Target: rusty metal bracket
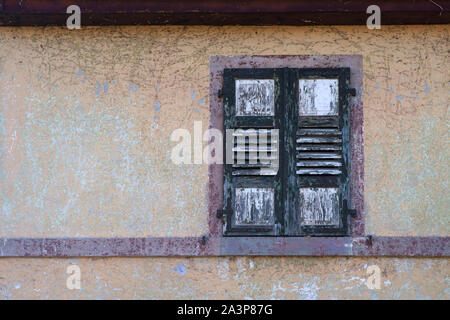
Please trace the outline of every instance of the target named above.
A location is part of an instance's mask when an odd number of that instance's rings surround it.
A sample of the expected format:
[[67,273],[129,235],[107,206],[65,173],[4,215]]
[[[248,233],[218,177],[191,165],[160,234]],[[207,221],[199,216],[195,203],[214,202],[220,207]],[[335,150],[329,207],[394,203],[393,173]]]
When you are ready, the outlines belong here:
[[356,89],[354,88],[348,88],[347,93],[352,96],[355,97],[356,95]]
[[352,217],[352,218],[356,218],[357,216],[357,211],[356,209],[352,209],[348,208],[348,202],[349,201],[345,200],[343,202],[343,208],[344,214],[346,214]]
[[217,210],[216,217],[220,219],[228,215],[232,215],[233,214],[233,210],[229,209],[224,209],[226,210]]
[[373,235],[370,234],[366,236],[366,242],[369,247],[372,247],[373,243],[373,237],[374,239]]

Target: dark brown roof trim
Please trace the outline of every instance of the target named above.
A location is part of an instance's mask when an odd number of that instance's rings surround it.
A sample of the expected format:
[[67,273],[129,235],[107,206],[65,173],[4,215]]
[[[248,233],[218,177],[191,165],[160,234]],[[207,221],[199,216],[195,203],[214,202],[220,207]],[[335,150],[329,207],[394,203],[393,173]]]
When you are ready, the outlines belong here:
[[54,25],[65,26],[67,17],[66,8],[71,5],[76,4],[81,8],[81,25],[88,25],[365,25],[369,15],[366,11],[369,5],[376,4],[381,8],[381,25],[423,24],[448,24],[450,20],[450,4],[448,0],[385,0],[381,1],[365,0],[356,1],[346,0],[279,0],[275,1],[253,0],[242,1],[234,0],[186,0],[182,1],[162,0],[147,1],[143,0],[111,0],[105,1],[89,0],[0,0],[0,26],[47,26]]

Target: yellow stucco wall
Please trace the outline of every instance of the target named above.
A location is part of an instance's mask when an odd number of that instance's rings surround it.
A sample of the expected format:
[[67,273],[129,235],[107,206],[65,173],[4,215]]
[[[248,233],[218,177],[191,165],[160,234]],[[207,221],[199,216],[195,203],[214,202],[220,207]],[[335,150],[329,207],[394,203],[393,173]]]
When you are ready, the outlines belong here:
[[[291,54],[363,54],[364,88],[365,189],[367,232],[379,235],[449,235],[448,160],[448,121],[450,62],[448,55],[450,44],[449,26],[384,26],[379,30],[354,27],[88,27],[72,31],[62,28],[0,28],[0,237],[121,237],[202,235],[207,232],[207,165],[176,166],[170,160],[170,133],[177,128],[193,129],[193,121],[202,121],[205,130],[209,121],[209,57],[214,55]],[[293,298],[316,297],[418,297],[450,298],[448,259],[278,258],[143,258],[135,259],[116,258],[112,259],[76,259],[85,275],[82,292],[68,291],[65,286],[65,268],[72,259],[0,259],[0,296],[13,298],[76,297],[150,298],[167,297]],[[381,291],[370,291],[362,283],[364,265],[375,262],[384,268],[387,283]],[[187,266],[185,275],[171,269],[181,264]]]
[[[25,258],[0,260],[0,298],[11,299],[23,298],[36,299],[449,299],[450,293],[447,260],[441,259],[355,258],[315,258],[307,257],[277,258],[255,257],[229,257],[225,258],[212,257],[208,258],[133,258],[31,259]],[[66,286],[67,277],[66,268],[73,264],[79,265],[81,272],[81,289],[68,290]],[[381,289],[369,289],[365,283],[368,277],[367,268],[372,265],[378,265],[381,271]]]

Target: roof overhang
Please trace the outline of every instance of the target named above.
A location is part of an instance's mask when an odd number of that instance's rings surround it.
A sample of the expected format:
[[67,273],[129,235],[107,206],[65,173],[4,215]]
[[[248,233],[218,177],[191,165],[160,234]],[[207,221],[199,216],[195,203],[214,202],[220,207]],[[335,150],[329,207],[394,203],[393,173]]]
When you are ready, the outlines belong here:
[[185,0],[181,1],[163,0],[146,1],[142,0],[111,0],[105,1],[91,0],[0,0],[0,26],[65,26],[69,14],[65,13],[68,6],[75,4],[81,8],[81,25],[88,25],[365,25],[369,15],[366,11],[368,6],[376,3],[381,9],[381,25],[423,24],[448,24],[450,20],[450,5],[448,0],[385,0],[377,2],[373,0],[362,0],[358,1],[344,0],[279,0],[275,1],[253,0],[240,1],[236,0]]

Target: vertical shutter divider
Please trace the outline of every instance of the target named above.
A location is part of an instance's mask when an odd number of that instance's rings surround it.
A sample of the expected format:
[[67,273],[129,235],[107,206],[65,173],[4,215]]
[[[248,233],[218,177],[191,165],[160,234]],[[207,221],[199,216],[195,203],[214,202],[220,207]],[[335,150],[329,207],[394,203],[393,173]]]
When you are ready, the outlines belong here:
[[285,175],[284,179],[285,201],[285,224],[284,222],[285,235],[298,235],[300,221],[296,213],[297,201],[297,193],[298,187],[297,183],[295,155],[296,153],[296,134],[298,123],[298,105],[296,102],[296,91],[297,85],[295,80],[298,74],[297,69],[289,69],[285,71],[286,82],[285,89],[285,107],[284,120],[285,132],[284,143],[285,147],[284,160],[284,165]]
[[339,81],[340,81],[339,91],[340,95],[340,112],[342,112],[341,120],[342,140],[343,172],[341,176],[340,187],[341,191],[340,212],[343,224],[343,228],[346,234],[349,234],[349,228],[348,228],[352,211],[347,210],[350,204],[350,172],[351,161],[350,157],[351,153],[350,150],[351,146],[350,139],[350,109],[349,96],[355,94],[355,90],[351,90],[350,85],[350,68],[343,68]]

